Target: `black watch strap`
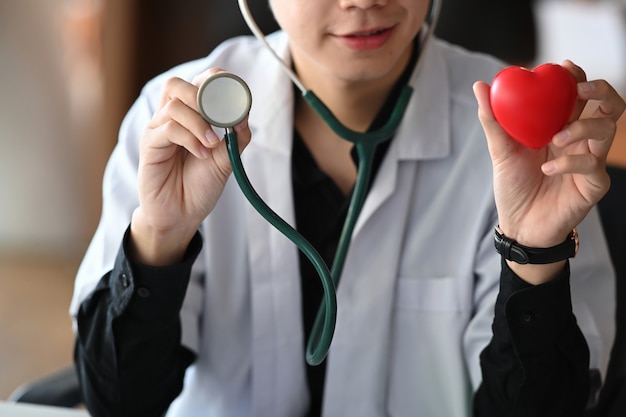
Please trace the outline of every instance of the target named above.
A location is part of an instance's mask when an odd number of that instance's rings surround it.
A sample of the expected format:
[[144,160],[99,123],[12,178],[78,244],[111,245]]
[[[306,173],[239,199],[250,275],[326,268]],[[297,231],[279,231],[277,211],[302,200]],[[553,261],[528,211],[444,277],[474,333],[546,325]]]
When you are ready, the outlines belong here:
[[506,259],[521,264],[548,264],[574,257],[577,253],[579,245],[578,233],[575,228],[563,243],[549,248],[534,248],[525,246],[518,243],[514,240],[506,237],[500,228],[496,225],[495,229],[494,240],[496,251]]

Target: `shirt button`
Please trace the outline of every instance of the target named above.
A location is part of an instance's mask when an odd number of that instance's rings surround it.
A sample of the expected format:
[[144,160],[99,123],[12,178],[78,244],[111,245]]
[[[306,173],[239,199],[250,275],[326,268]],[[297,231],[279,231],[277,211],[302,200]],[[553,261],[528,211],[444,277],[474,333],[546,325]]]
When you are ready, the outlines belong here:
[[122,274],[121,277],[121,281],[122,285],[124,288],[128,288],[130,283],[129,282],[128,276],[126,274]]
[[137,291],[137,295],[142,298],[148,298],[150,295],[150,290],[144,287],[140,287]]
[[521,312],[520,318],[521,322],[525,324],[530,324],[535,321],[535,314],[532,312],[523,312],[522,314]]

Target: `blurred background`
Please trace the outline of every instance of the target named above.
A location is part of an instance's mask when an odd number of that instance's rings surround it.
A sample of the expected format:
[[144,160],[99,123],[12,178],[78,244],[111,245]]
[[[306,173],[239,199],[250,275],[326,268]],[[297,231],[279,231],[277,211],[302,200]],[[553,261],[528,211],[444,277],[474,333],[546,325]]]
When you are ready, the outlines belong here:
[[[5,399],[19,385],[72,363],[73,336],[68,311],[74,275],[99,218],[101,199],[101,179],[106,161],[114,145],[121,119],[148,79],[178,63],[204,56],[223,39],[248,32],[238,12],[236,1],[180,0],[0,0],[0,401]],[[265,1],[250,5],[267,32],[273,30],[273,22]]]
[[[115,144],[120,121],[146,80],[180,62],[204,56],[223,39],[248,32],[233,0],[0,0],[0,400],[4,400],[19,385],[72,363],[73,336],[68,311],[76,269],[99,219],[101,198],[100,183],[106,161]],[[544,62],[559,62],[568,57],[586,69],[590,78],[605,78],[626,94],[626,7],[622,0],[592,1],[555,0],[507,2],[480,0],[445,0],[438,35],[459,42],[472,49],[488,51],[512,63],[530,66]],[[251,1],[252,10],[266,33],[276,28],[265,1]],[[619,138],[611,156],[612,163],[626,166],[626,128],[622,119]],[[519,3],[531,8],[531,15],[495,8],[504,3]]]

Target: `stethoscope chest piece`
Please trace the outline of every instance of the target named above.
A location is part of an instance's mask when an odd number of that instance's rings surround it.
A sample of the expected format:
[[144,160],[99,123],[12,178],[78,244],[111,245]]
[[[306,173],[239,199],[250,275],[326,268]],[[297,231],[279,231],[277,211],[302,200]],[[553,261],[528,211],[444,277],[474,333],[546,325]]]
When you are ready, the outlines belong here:
[[233,74],[225,72],[221,72],[211,76],[204,81],[199,88],[197,95],[197,101],[198,109],[203,118],[213,126],[224,128],[230,128],[235,126],[242,122],[249,112],[252,104],[252,98],[250,90],[244,80]]

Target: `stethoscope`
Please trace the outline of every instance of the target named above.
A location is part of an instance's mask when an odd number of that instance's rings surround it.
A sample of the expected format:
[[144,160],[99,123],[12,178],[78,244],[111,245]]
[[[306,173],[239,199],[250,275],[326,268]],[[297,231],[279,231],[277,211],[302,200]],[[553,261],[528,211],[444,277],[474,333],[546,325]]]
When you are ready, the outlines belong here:
[[[359,160],[357,177],[331,270],[315,248],[298,232],[267,205],[256,192],[248,179],[239,154],[237,134],[233,128],[246,118],[252,105],[252,95],[245,81],[233,74],[225,72],[214,74],[202,83],[198,90],[197,99],[198,108],[203,118],[213,126],[224,128],[228,152],[234,176],[243,194],[257,211],[271,224],[289,239],[304,253],[315,268],[320,278],[324,293],[322,301],[307,344],[306,361],[311,365],[319,365],[328,353],[335,329],[337,311],[336,288],[339,283],[354,229],[365,200],[372,170],[373,160],[377,145],[390,139],[395,133],[407,108],[413,89],[407,84],[403,89],[389,119],[384,126],[374,131],[362,132],[353,131],[342,124],[316,95],[305,87],[299,78],[269,44],[252,16],[246,0],[237,0],[242,15],[250,29],[272,54],[295,85],[300,90],[305,101],[329,126],[337,135],[354,144]],[[434,30],[434,26],[439,12],[440,1],[432,0],[426,27],[421,36],[420,52]],[[416,67],[421,63],[419,57]]]

